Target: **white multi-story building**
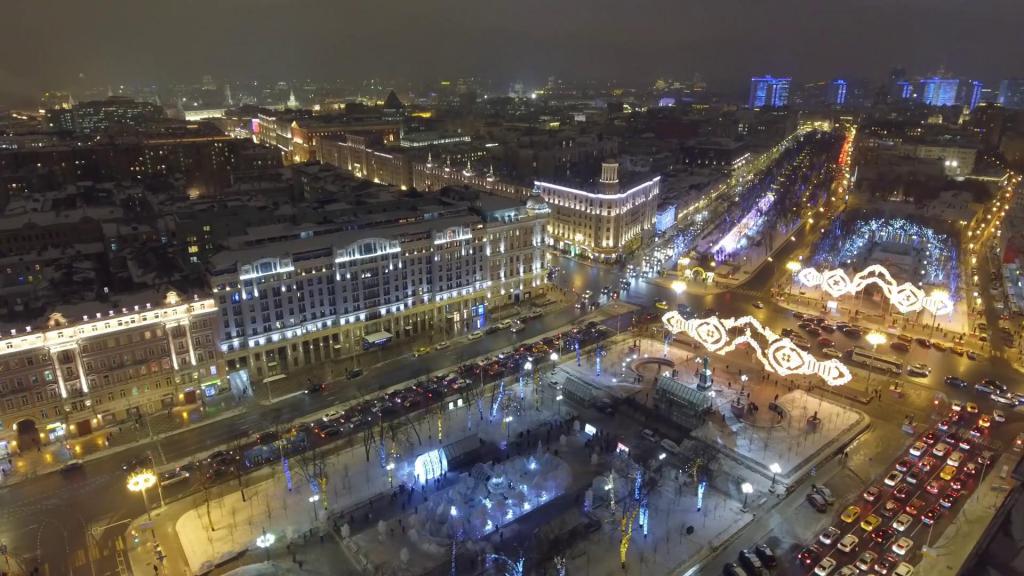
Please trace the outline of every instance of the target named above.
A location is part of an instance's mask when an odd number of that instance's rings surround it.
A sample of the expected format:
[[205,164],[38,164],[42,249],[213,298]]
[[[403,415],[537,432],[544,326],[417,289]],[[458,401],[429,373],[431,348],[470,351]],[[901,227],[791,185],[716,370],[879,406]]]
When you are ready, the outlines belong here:
[[[147,302],[135,297],[139,304],[121,305],[108,310],[99,303],[67,307],[64,313],[52,313],[45,325],[13,330],[0,339],[0,458],[19,446],[29,450],[36,444],[62,440],[66,436],[84,436],[102,427],[181,404],[199,403],[204,395],[215,394],[222,384],[216,333],[216,309],[213,299],[184,300],[171,291],[161,301]],[[82,314],[75,320],[71,313]]]
[[310,364],[357,353],[367,346],[363,336],[385,332],[396,340],[430,332],[439,340],[484,327],[490,308],[534,298],[545,290],[546,205],[535,199],[527,205],[514,200],[479,193],[474,201],[421,208],[420,216],[370,228],[314,235],[298,232],[292,239],[253,245],[216,254],[210,261],[210,279],[219,308],[224,336],[220,345],[230,372],[244,371],[251,380],[264,380]]
[[623,191],[618,178],[618,163],[608,161],[603,163],[596,192],[591,192],[545,182],[535,182],[535,191],[541,195],[551,210],[549,233],[552,243],[558,250],[575,255],[580,254],[600,261],[614,261],[624,254],[636,249],[654,236],[656,221],[656,211],[659,199],[660,176],[642,182]]

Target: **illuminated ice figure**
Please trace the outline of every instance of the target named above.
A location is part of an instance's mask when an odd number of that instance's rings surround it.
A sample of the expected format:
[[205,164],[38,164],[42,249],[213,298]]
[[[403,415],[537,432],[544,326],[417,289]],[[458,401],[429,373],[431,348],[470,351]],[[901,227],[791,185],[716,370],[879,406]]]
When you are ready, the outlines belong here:
[[486,557],[488,566],[500,563],[503,570],[502,576],[524,576],[525,559],[521,558],[514,561],[504,556],[491,554]]
[[581,351],[579,339],[574,339],[574,344],[576,356],[577,364],[578,367],[581,366]]
[[646,537],[648,535],[649,523],[648,521],[649,509],[645,498],[641,505],[638,518],[639,524],[642,528],[643,535]]
[[537,468],[537,464],[535,456],[531,456],[528,461],[528,469],[532,470],[536,470]]
[[492,422],[495,417],[496,418],[498,409],[502,401],[504,396],[505,390],[504,391],[505,381],[503,377],[499,382],[499,386],[497,391],[495,397],[494,401],[491,407],[491,411],[490,415]]
[[643,476],[642,471],[638,469],[636,473],[634,484],[634,499],[638,501],[641,499],[642,488],[643,482]]
[[450,508],[450,515],[454,517],[458,516],[458,510],[456,506],[454,505],[453,504]]
[[414,473],[417,480],[422,484],[442,475],[448,470],[448,465],[446,455],[443,449],[435,449],[426,453],[419,455],[414,462]]
[[703,505],[703,501],[704,493],[706,486],[706,481],[702,481],[698,484],[697,491],[697,511],[701,511]]
[[287,489],[290,493],[293,487],[292,480],[292,476],[289,461],[287,457],[282,457],[282,465]]

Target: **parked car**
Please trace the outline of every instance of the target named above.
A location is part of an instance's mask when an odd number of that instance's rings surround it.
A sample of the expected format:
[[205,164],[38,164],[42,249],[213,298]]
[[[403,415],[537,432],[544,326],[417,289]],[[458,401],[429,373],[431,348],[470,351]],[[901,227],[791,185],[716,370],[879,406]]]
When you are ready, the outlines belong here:
[[778,562],[773,550],[766,544],[758,544],[755,549],[755,553],[757,556],[767,568],[773,568],[777,566]]
[[811,488],[812,492],[816,493],[824,499],[828,505],[834,504],[836,500],[833,494],[830,489],[823,485],[817,484],[812,483]]
[[190,476],[189,472],[180,467],[170,470],[159,473],[159,481],[161,486],[169,486],[188,479]]
[[805,497],[808,502],[817,512],[824,513],[827,511],[828,507],[827,503],[821,496],[816,493],[810,493]]
[[906,342],[898,341],[898,340],[890,343],[890,348],[897,351],[906,353],[910,351],[910,346]]

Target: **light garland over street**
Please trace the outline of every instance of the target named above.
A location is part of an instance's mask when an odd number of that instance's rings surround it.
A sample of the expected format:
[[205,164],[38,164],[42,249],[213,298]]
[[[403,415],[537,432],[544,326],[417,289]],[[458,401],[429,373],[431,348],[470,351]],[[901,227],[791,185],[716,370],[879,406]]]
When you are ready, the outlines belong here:
[[926,295],[922,289],[909,282],[899,284],[884,266],[875,264],[859,272],[851,279],[843,269],[833,269],[821,272],[812,267],[800,269],[795,276],[804,285],[810,287],[819,287],[834,298],[849,294],[856,294],[864,289],[870,284],[878,285],[897,310],[904,314],[927,310],[938,316],[953,313],[953,303],[948,292],[941,289],[934,290],[930,295]]

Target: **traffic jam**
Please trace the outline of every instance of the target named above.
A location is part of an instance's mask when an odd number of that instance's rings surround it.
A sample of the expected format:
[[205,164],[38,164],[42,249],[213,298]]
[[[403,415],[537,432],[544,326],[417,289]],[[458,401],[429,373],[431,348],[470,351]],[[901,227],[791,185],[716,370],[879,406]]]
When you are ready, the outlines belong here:
[[854,502],[838,505],[827,487],[813,485],[805,500],[816,510],[822,513],[841,510],[834,523],[821,533],[815,542],[802,549],[796,557],[803,574],[851,576],[862,573],[902,576],[910,576],[921,557],[922,549],[938,538],[958,509],[991,468],[994,453],[986,443],[990,428],[999,424],[992,415],[981,413],[973,402],[962,405],[956,403],[946,417],[918,438],[875,483],[867,487]]
[[[470,390],[521,372],[529,360],[535,365],[549,361],[551,352],[582,350],[608,337],[612,330],[596,322],[591,321],[566,331],[521,344],[514,348],[472,363],[463,364],[450,372],[422,379],[407,387],[390,391],[337,410],[330,410],[314,420],[295,424],[283,430],[267,430],[248,436],[235,447],[215,451],[199,461],[193,461],[172,469],[160,471],[158,475],[161,487],[182,486],[174,490],[201,489],[230,478],[236,478],[253,470],[314,448],[318,448],[376,425],[380,426],[445,402],[457,402]],[[148,455],[123,462],[122,469],[129,474],[144,469],[154,469],[154,463]],[[332,384],[321,384],[307,388],[306,394],[318,394]]]

